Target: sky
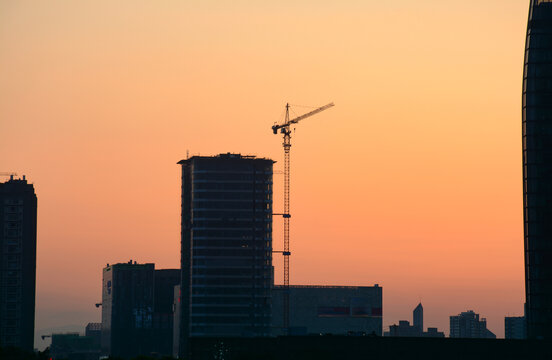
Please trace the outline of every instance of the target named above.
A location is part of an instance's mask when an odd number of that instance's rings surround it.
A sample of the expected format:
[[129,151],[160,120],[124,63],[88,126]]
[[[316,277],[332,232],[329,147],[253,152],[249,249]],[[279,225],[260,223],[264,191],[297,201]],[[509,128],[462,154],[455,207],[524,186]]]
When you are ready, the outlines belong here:
[[[37,335],[49,329],[100,322],[101,276],[104,265],[125,261],[154,262],[157,268],[178,268],[180,259],[180,160],[189,156],[233,152],[275,159],[274,211],[282,208],[283,162],[282,138],[272,134],[271,125],[283,120],[284,105],[291,102],[293,116],[333,101],[336,106],[299,123],[292,135],[291,174],[291,284],[377,285],[383,286],[384,328],[403,319],[411,320],[412,310],[421,301],[425,309],[425,324],[449,332],[449,316],[472,309],[488,319],[488,327],[501,338],[504,334],[504,315],[523,315],[524,291],[521,141],[521,94],[523,57],[528,1],[514,0],[277,1],[120,1],[0,0],[0,172],[12,171],[26,175],[38,195],[38,241],[36,316]],[[274,218],[274,249],[282,246],[281,219]],[[274,254],[276,282],[282,282],[282,258]]]

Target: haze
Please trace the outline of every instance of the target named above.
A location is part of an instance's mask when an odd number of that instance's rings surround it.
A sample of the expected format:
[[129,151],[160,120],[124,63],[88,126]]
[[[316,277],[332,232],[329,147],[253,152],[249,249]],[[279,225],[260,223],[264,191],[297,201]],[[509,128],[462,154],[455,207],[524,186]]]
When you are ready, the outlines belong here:
[[[499,336],[504,336],[504,316],[523,314],[524,293],[521,140],[521,93],[524,41],[528,2],[509,0],[475,1],[402,0],[390,1],[263,1],[7,1],[0,2],[0,171],[16,171],[34,183],[38,198],[37,330],[100,320],[100,312],[93,304],[101,300],[101,271],[105,264],[128,261],[155,262],[157,268],[178,268],[180,253],[180,170],[176,162],[191,154],[214,155],[225,151],[274,158],[276,170],[282,170],[281,137],[272,134],[270,126],[282,118],[285,102],[316,107],[333,101],[337,106],[299,124],[292,138],[291,284],[382,285],[384,297],[384,327],[410,316],[417,302],[423,302],[427,325],[449,332],[449,316],[471,308],[488,319],[488,327]],[[275,174],[275,210],[282,207],[282,175]],[[282,248],[281,220],[275,218],[274,249]],[[282,257],[275,253],[276,283],[282,280]],[[311,108],[291,107],[297,116]]]

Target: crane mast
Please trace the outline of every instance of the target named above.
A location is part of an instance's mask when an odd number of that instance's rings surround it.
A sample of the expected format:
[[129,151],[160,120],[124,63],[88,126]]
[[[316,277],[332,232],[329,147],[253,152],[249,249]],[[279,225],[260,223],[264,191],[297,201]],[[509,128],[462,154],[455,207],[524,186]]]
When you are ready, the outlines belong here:
[[284,245],[282,253],[284,257],[284,272],[283,315],[283,326],[287,336],[289,333],[289,281],[290,271],[289,267],[290,247],[290,164],[291,134],[290,125],[295,124],[308,117],[312,116],[335,105],[331,103],[290,120],[289,115],[289,102],[286,106],[285,120],[283,124],[272,126],[273,133],[277,134],[279,129],[283,136],[284,160],[284,196],[283,219]]

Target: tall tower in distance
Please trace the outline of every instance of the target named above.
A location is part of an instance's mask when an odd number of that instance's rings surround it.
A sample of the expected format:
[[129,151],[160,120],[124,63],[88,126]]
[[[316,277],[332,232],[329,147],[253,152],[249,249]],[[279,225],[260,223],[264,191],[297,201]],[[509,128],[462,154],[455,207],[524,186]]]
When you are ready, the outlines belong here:
[[421,303],[419,303],[413,312],[413,325],[417,330],[420,334],[423,334],[424,329],[423,322],[423,307]]
[[204,336],[258,337],[271,335],[271,292],[273,280],[272,261],[272,204],[273,160],[228,153],[212,157],[195,156],[179,162],[182,168],[181,253],[181,266],[180,357],[186,357],[190,338]]
[[523,185],[525,273],[527,316],[527,334],[529,338],[539,338],[552,339],[552,56],[552,0],[531,0],[530,5],[527,31],[523,85],[522,112],[523,152]]
[[16,179],[12,176],[9,181],[0,184],[0,347],[6,347],[11,346],[21,348],[29,351],[33,351],[34,339],[35,297],[36,271],[37,199],[33,185],[27,183],[24,176],[20,179]]

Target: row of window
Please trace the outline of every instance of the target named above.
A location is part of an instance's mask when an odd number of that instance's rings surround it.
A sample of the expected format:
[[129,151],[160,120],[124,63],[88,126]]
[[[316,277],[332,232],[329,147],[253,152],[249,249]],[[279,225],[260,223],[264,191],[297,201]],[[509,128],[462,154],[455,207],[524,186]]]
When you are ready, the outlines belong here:
[[4,213],[7,214],[22,214],[23,212],[23,206],[5,206],[4,209]]
[[552,97],[552,93],[532,92],[524,92],[522,99],[522,107],[533,106],[541,106],[545,107],[550,106]]
[[202,191],[194,192],[193,196],[194,200],[208,199],[223,200],[233,200],[233,199],[245,201],[252,201],[253,199],[260,200],[272,200],[272,194],[267,190],[262,191],[254,192],[241,192],[233,191],[223,192],[215,191]]
[[[195,258],[194,256],[193,263],[195,265],[211,267],[243,267],[247,266],[251,267],[251,257],[248,257],[237,259],[231,257],[229,258]],[[271,263],[270,259],[266,259],[254,261],[256,266],[262,264],[266,265],[270,265]]]
[[257,191],[272,191],[272,186],[273,186],[271,181],[258,183],[252,185],[250,182],[229,182],[218,182],[196,181],[193,185],[193,191],[204,190],[209,190],[207,191],[216,190],[222,191],[226,190],[231,191],[236,191],[240,190],[249,192],[253,191],[253,187]]
[[271,242],[260,239],[247,239],[225,238],[198,239],[198,237],[194,237],[194,248],[199,249],[203,247],[206,248],[222,247],[231,248],[241,247],[258,248],[271,248]]
[[262,288],[240,287],[192,287],[192,296],[201,295],[216,295],[220,296],[231,295],[245,295],[252,296],[254,295],[262,297],[270,297],[270,293],[269,288]]
[[[257,322],[261,322],[268,321],[262,317],[258,314],[260,316],[252,316],[252,320],[249,315],[237,316],[223,316],[219,315],[211,316],[200,315],[196,316],[192,315],[192,324],[248,324],[253,321]],[[271,316],[268,312],[264,317],[268,318]]]
[[212,278],[202,277],[193,277],[192,282],[193,286],[237,286],[241,285],[251,287],[270,287],[272,282],[270,276],[262,278],[239,278],[235,277],[231,278],[224,278],[216,277]]
[[[246,228],[242,230],[230,229],[223,230],[215,229],[200,229],[194,228],[192,231],[192,235],[194,238],[199,237],[217,237],[222,238],[226,237],[231,238],[241,237],[244,239],[263,239],[267,240],[271,238],[272,231],[264,231],[260,230],[254,231],[250,228]],[[270,230],[270,228],[267,229]]]

